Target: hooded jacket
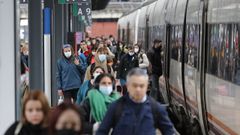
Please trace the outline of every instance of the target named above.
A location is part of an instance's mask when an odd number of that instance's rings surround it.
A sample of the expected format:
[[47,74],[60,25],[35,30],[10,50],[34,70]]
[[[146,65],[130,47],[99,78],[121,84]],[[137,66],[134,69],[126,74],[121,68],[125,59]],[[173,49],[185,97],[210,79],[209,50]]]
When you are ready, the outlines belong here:
[[74,60],[75,59],[74,56],[71,56],[70,59],[68,59],[63,56],[63,57],[58,60],[57,63],[57,71],[56,75],[57,85],[58,90],[62,90],[65,91],[78,88],[81,86],[81,76],[84,71],[81,65],[75,65]]

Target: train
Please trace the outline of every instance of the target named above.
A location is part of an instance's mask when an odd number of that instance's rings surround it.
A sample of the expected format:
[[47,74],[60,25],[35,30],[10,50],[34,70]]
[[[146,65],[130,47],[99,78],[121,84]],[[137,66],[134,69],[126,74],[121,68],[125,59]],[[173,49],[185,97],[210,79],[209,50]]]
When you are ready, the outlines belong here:
[[[168,109],[176,128],[180,134],[229,135],[236,135],[240,134],[240,66],[240,40],[239,36],[240,26],[240,0],[148,0],[139,7],[123,15],[118,21],[118,40],[123,41],[127,44],[133,44],[137,43],[141,44],[146,52],[152,47],[154,38],[162,41],[163,48],[162,55],[163,74],[159,80],[161,93],[164,99],[165,103],[169,105]],[[183,127],[189,131],[182,129]]]

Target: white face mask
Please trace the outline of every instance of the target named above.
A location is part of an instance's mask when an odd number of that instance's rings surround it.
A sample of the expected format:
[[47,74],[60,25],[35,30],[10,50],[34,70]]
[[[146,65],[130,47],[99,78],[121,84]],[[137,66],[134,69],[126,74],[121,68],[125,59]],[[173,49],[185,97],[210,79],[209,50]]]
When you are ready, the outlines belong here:
[[94,80],[102,73],[93,73]]
[[72,52],[64,52],[64,55],[68,58],[70,58],[72,54],[70,53]]
[[96,52],[92,52],[92,55],[95,56]]
[[134,52],[129,52],[129,55],[132,56],[134,55]]
[[113,91],[112,86],[105,86],[101,85],[100,84],[99,89],[101,92],[102,93],[105,95],[109,96],[112,92]]
[[139,48],[134,48],[134,52],[137,53],[139,52]]
[[104,62],[106,59],[106,55],[105,54],[101,54],[97,57],[99,57],[100,62]]
[[25,54],[23,55],[29,55],[29,52],[27,51],[23,53]]

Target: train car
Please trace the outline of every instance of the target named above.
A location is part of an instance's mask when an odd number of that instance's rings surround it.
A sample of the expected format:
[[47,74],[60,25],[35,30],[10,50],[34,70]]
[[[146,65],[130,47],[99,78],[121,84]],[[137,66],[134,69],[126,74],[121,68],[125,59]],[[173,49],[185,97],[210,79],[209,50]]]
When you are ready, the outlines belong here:
[[119,34],[118,36],[121,41],[125,41],[127,45],[129,44],[133,44],[137,43],[138,27],[138,21],[139,17],[140,9],[136,9],[138,10],[135,10],[131,12],[130,12],[123,17],[119,19],[118,24],[118,30]]
[[[163,41],[163,51],[162,58],[164,73],[160,78],[160,90],[164,98],[165,102],[169,104],[170,113],[176,114],[176,119],[180,120],[179,124],[185,124],[185,128],[189,127],[197,129],[189,132],[179,131],[183,134],[224,134],[235,135],[240,134],[240,109],[237,104],[240,103],[240,94],[239,90],[240,80],[240,65],[239,26],[240,18],[238,17],[240,13],[240,1],[234,0],[222,1],[224,0],[159,0],[157,1],[151,1],[147,2],[141,6],[138,21],[138,33],[132,36],[130,32],[129,37],[137,37],[137,41],[143,44],[145,50],[150,49],[153,39],[159,39]],[[120,19],[123,23],[128,16],[127,15]],[[175,125],[178,130],[180,125]]]

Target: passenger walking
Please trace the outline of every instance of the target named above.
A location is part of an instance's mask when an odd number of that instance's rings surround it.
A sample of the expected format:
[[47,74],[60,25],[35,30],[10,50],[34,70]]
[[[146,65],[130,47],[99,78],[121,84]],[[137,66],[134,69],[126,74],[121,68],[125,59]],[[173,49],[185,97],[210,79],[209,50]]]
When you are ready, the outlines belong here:
[[155,39],[153,43],[153,47],[151,48],[147,54],[148,58],[150,62],[150,66],[149,71],[151,78],[152,84],[152,88],[150,92],[150,94],[153,98],[162,103],[164,102],[164,101],[161,95],[159,85],[159,78],[162,74],[162,65],[161,56],[162,46],[162,42],[163,41]]
[[57,81],[58,95],[60,96],[64,96],[64,99],[67,100],[73,100],[73,102],[75,102],[77,95],[78,90],[81,85],[81,77],[84,73],[83,67],[80,64],[79,60],[73,54],[73,50],[71,46],[72,45],[66,44],[64,45],[63,46],[63,51],[62,49],[63,55],[63,57],[58,60],[57,65],[57,73],[56,77]]
[[89,80],[90,80],[92,76],[91,75],[92,70],[97,66],[99,66],[103,68],[104,68],[106,74],[107,73],[112,74],[114,77],[114,74],[113,69],[109,66],[107,64],[107,54],[108,50],[105,49],[107,48],[101,47],[99,48],[98,48],[97,52],[94,58],[95,58],[95,63],[92,64],[87,67],[89,68],[87,68],[84,81]]
[[118,67],[117,78],[118,79],[119,79],[122,86],[125,85],[126,81],[126,77],[128,72],[129,71],[134,68],[139,66],[138,58],[136,54],[135,55],[133,46],[129,45],[131,46],[128,46],[128,53],[124,55],[121,59]]
[[149,61],[147,56],[144,51],[145,50],[142,50],[141,46],[139,44],[135,44],[134,47],[134,51],[137,55],[139,63],[139,68],[144,69],[147,74],[147,70],[149,66]]
[[48,121],[49,105],[47,100],[45,96],[42,92],[38,91],[32,91],[34,92],[30,92],[23,101],[22,112],[21,120],[16,122],[12,125],[10,127],[6,132],[5,135],[46,135],[47,133]]
[[114,91],[115,85],[115,80],[113,76],[109,74],[100,74],[96,79],[94,83],[94,88],[90,90],[89,91],[87,96],[85,100],[83,101],[82,106],[83,109],[86,115],[85,114],[85,119],[91,123],[100,122],[102,121],[104,117],[109,105],[120,97],[120,95],[116,92]]
[[79,49],[78,53],[78,57],[81,67],[82,65],[83,74],[79,77],[81,77],[81,82],[85,81],[84,80],[86,70],[88,66],[87,59],[85,55],[81,52],[81,49]]
[[[69,103],[65,102],[54,108],[50,115],[49,120],[50,120],[49,129],[49,135],[80,135],[86,133],[84,132],[89,132],[88,128],[87,127],[87,123],[85,126],[84,120],[82,116],[81,111],[75,105],[68,102]],[[91,128],[90,126],[90,130],[92,130]]]
[[128,94],[122,97],[118,100],[110,105],[106,114],[98,130],[96,135],[108,135],[112,128],[112,135],[156,135],[156,127],[160,130],[163,135],[175,135],[174,127],[169,118],[165,107],[160,104],[146,94],[148,85],[148,80],[149,82],[148,75],[145,71],[139,68],[135,68],[130,71],[127,76],[127,84]]
[[92,47],[92,48],[91,52],[87,58],[87,64],[90,65],[94,63],[95,63],[95,57],[97,49],[97,47]]
[[80,104],[85,98],[87,95],[88,91],[94,87],[94,82],[99,75],[105,73],[105,71],[102,67],[98,66],[94,68],[92,74],[91,72],[92,78],[91,80],[87,80],[83,83],[79,89],[77,96],[76,104]]
[[80,46],[82,53],[86,56],[84,57],[88,57],[91,52],[90,52],[86,43],[87,42],[83,40],[84,41],[81,41]]

